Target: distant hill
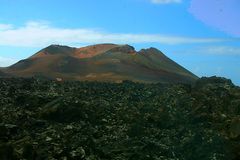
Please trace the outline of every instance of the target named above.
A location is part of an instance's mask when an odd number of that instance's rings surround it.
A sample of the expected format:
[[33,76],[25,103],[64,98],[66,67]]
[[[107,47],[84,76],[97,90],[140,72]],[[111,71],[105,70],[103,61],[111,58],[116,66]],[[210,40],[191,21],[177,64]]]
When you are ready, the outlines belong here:
[[53,79],[72,80],[91,81],[120,82],[124,80],[129,80],[139,82],[155,82],[186,83],[193,83],[198,77],[167,57],[160,51],[155,48],[143,49],[138,52],[131,46],[127,45],[105,44],[100,44],[79,48],[74,48],[66,46],[54,45],[49,46],[41,50],[29,58],[22,60],[11,66],[1,70],[12,76],[23,77],[41,76]]

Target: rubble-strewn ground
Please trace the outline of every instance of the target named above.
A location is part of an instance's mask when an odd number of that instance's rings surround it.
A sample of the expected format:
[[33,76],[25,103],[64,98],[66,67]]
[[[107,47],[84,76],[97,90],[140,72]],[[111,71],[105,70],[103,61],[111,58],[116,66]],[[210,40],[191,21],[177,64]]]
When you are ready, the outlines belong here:
[[223,78],[212,77],[199,79],[193,87],[187,85],[155,84],[141,84],[127,81],[121,84],[93,82],[58,82],[34,78],[30,79],[0,79],[0,160],[24,159],[29,160],[54,160],[111,160],[186,160],[240,160],[240,88],[233,85],[230,81]]

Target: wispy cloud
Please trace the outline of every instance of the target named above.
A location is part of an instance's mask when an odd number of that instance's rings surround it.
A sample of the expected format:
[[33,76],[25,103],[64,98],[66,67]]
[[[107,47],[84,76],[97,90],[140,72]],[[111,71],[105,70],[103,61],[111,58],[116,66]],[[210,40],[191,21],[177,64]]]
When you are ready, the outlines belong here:
[[208,47],[203,47],[202,50],[203,51],[207,53],[208,54],[224,55],[240,55],[240,47],[223,46],[222,46],[212,46]]
[[176,3],[180,3],[183,1],[181,0],[151,0],[152,3],[157,4],[165,4]]
[[206,55],[223,56],[240,56],[240,47],[234,46],[213,46],[205,45],[207,46],[193,47],[189,47],[191,48],[186,47],[185,49],[175,50],[171,51],[174,53],[178,53],[192,55],[196,54],[201,55]]
[[192,37],[172,36],[156,34],[142,34],[120,33],[110,33],[99,30],[94,29],[82,28],[74,28],[76,29],[68,28],[63,28],[53,27],[47,23],[31,22],[27,22],[24,26],[18,27],[14,27],[13,25],[5,24],[0,24],[3,26],[9,26],[4,29],[0,30],[0,45],[5,46],[16,46],[35,47],[39,47],[51,44],[73,44],[96,43],[125,43],[123,44],[130,43],[155,43],[168,44],[172,45],[173,44],[196,43],[212,43],[226,41],[226,39],[216,38],[200,38]]
[[16,62],[17,60],[11,58],[1,57],[0,55],[0,67],[5,67],[10,65]]
[[0,31],[3,30],[7,30],[12,28],[12,25],[8,24],[0,24]]

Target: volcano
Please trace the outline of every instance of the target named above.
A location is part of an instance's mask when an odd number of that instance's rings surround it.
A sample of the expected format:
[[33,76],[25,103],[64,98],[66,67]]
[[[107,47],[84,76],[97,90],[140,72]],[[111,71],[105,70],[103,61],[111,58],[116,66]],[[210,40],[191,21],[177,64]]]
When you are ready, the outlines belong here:
[[26,77],[41,76],[52,79],[70,80],[89,81],[116,82],[120,82],[127,80],[138,82],[157,83],[155,82],[170,83],[193,83],[198,77],[169,58],[156,48],[143,49],[137,52],[132,46],[128,45],[104,44],[98,44],[80,48],[57,45],[51,45],[45,48],[28,58],[20,61],[13,65],[0,70],[1,75],[10,75],[16,77]]

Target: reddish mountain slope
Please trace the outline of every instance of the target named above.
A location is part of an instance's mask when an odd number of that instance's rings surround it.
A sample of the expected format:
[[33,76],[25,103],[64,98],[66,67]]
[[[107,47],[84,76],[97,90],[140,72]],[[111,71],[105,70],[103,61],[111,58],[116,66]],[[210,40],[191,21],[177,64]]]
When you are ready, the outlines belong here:
[[102,81],[120,82],[123,80],[129,80],[143,82],[155,82],[192,83],[198,78],[193,74],[164,55],[162,52],[154,48],[144,49],[138,52],[131,46],[127,45],[103,44],[95,45],[80,48],[72,48],[67,46],[53,45],[43,49],[27,59],[19,61],[19,62],[9,67],[4,69],[4,72],[14,76],[28,77],[38,75],[54,79],[59,78],[66,80],[79,80]]

